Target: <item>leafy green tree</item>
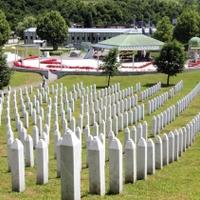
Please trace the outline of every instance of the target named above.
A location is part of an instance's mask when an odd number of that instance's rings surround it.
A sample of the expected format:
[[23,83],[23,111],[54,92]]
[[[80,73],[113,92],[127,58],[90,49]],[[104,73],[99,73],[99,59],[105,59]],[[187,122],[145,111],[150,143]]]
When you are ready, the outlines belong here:
[[8,40],[10,35],[10,27],[8,21],[7,21],[4,13],[2,13],[4,12],[0,10],[0,47],[4,45]]
[[0,89],[4,88],[3,87],[8,85],[10,80],[11,74],[11,69],[8,67],[5,56],[4,57],[1,48],[0,50]]
[[178,73],[180,73],[182,72],[184,68],[184,64],[186,59],[186,57],[183,46],[175,40],[164,45],[161,51],[159,56],[156,59],[155,63],[157,67],[157,71],[161,73],[167,74],[167,86],[169,86],[170,76],[174,76]]
[[119,64],[117,60],[118,52],[118,50],[117,49],[113,49],[109,51],[108,55],[104,57],[103,62],[103,63],[100,67],[108,77],[108,81],[107,85],[109,88],[110,83],[110,79],[112,75],[113,77],[118,71]]
[[93,27],[93,20],[92,13],[91,12],[87,12],[85,15],[84,20],[84,26],[85,28],[89,28]]
[[52,45],[54,50],[56,50],[58,49],[58,45],[63,43],[66,39],[67,37],[68,27],[64,19],[60,14],[59,12],[55,11],[51,11],[41,16],[38,21],[37,28],[37,33],[40,38],[45,40]]
[[177,25],[175,26],[174,33],[174,37],[179,41],[183,43],[187,43],[189,40],[190,39],[195,36],[199,36],[200,34],[200,14],[196,11],[192,9],[185,9],[180,16],[177,21]]
[[163,42],[170,42],[172,40],[173,36],[173,26],[170,21],[169,17],[166,16],[162,18],[158,23],[156,29],[157,27],[157,29],[153,36],[157,39]]
[[33,16],[25,16],[23,20],[24,21],[22,21],[18,23],[16,28],[16,32],[19,37],[23,39],[24,37],[24,30],[31,27],[36,27],[37,21],[37,19]]

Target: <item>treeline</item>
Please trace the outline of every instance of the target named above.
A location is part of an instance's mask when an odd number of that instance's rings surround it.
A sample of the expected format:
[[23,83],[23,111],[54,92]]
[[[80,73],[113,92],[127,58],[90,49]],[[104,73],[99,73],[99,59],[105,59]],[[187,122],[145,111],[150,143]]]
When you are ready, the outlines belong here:
[[103,26],[117,24],[127,24],[138,23],[148,24],[150,23],[156,25],[157,23],[162,17],[167,16],[172,20],[177,18],[184,9],[189,6],[192,6],[200,12],[200,0],[122,0],[56,0],[19,0],[15,1],[11,0],[0,0],[0,7],[4,12],[12,30],[14,30],[18,23],[23,20],[24,17],[30,15],[37,16],[51,10],[55,10],[59,11],[69,25],[70,22],[83,24],[85,28],[86,27],[99,26]]

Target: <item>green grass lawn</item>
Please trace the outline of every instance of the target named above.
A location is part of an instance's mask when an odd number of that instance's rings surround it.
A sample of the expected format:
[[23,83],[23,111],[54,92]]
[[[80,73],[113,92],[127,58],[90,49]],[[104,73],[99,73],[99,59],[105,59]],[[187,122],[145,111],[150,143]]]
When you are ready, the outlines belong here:
[[[138,181],[134,184],[124,184],[123,194],[117,195],[106,195],[103,197],[89,194],[88,183],[88,170],[85,166],[86,156],[85,143],[85,139],[83,135],[83,168],[81,176],[81,194],[83,199],[91,200],[94,199],[107,199],[114,200],[123,199],[130,200],[134,199],[159,200],[165,199],[178,200],[200,199],[200,140],[200,136],[197,136],[195,142],[190,149],[187,150],[178,161],[166,166],[161,170],[157,170],[155,175],[149,176],[146,181]],[[36,172],[35,168],[26,168],[26,191],[22,193],[11,192],[11,177],[7,170],[6,141],[6,136],[5,117],[4,115],[2,125],[0,128],[0,185],[0,200],[20,199],[25,200],[37,199],[38,200],[55,200],[60,199],[60,179],[56,178],[56,163],[53,156],[53,129],[51,129],[51,142],[49,148],[50,157],[49,168],[49,183],[42,186],[36,185]],[[145,116],[145,120],[150,124],[154,114],[159,113],[184,96],[195,86],[200,79],[200,71],[183,73],[171,79],[171,83],[174,84],[180,80],[184,80],[184,87],[182,91],[178,93],[175,97],[166,102],[163,106],[149,116]],[[143,90],[149,85],[159,81],[166,82],[166,76],[159,74],[154,74],[150,75],[130,76],[116,76],[111,79],[111,83],[120,82],[122,88],[125,88],[129,86],[134,86],[136,82],[141,82]],[[167,133],[171,130],[184,126],[188,122],[200,111],[200,96],[197,96],[192,102],[190,106],[173,122],[164,129],[161,134],[165,132]],[[72,88],[72,84],[82,81],[85,85],[96,84],[99,89],[106,85],[106,78],[103,76],[66,76],[56,82],[58,83],[62,83],[67,86],[68,90]],[[106,164],[106,190],[109,191],[109,184],[108,161]],[[78,117],[80,107],[79,102],[81,101],[77,101],[74,116]],[[154,96],[158,95],[169,89],[164,87],[156,94]],[[123,132],[120,132],[118,136],[123,143]],[[22,77],[20,74],[15,77],[15,82]],[[29,134],[31,132],[32,125],[28,130]],[[53,116],[51,121],[53,122]],[[14,127],[14,121],[12,121]]]
[[[20,46],[16,47],[15,45],[16,49],[14,49],[14,48],[10,46],[6,46],[4,49],[5,52],[17,53],[20,57],[28,57],[29,55],[33,55],[38,56],[39,54],[38,48],[36,47],[25,47],[27,48],[23,47],[18,47]],[[18,54],[17,52],[18,50]]]
[[42,81],[42,79],[41,75],[37,73],[25,72],[21,72],[13,71],[12,76],[10,82],[10,86],[13,87],[21,86],[24,85],[22,86],[29,84],[27,85],[33,84],[37,84],[37,83]]

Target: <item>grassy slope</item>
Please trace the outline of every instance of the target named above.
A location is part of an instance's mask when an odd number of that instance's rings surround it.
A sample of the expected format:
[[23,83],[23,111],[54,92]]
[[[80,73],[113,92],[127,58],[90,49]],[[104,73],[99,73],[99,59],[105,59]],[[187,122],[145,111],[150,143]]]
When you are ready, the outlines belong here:
[[[162,170],[156,171],[156,174],[148,177],[147,181],[137,181],[134,185],[125,183],[123,193],[119,195],[106,195],[103,199],[158,199],[199,199],[200,193],[200,175],[199,177],[200,169],[200,139],[199,135],[192,147],[185,153],[183,155],[178,162],[175,162],[166,167]],[[4,123],[0,130],[0,175],[1,173],[0,182],[0,199],[40,199],[38,200],[47,199],[60,199],[60,179],[56,179],[56,164],[53,158],[53,146],[52,142],[53,138],[51,134],[50,155],[49,184],[42,186],[35,185],[35,168],[26,168],[26,185],[27,187],[25,192],[20,194],[11,192],[11,180],[10,175],[7,171],[7,166],[5,128]],[[200,72],[193,72],[189,73],[184,73],[172,79],[171,82],[175,83],[182,79],[184,80],[184,89],[174,98],[168,101],[164,106],[159,109],[158,113],[163,110],[171,104],[176,102],[176,100],[182,97],[190,91],[196,84],[199,80]],[[166,77],[159,74],[154,75],[132,76],[116,77],[112,78],[112,83],[116,82],[120,82],[123,88],[129,86],[133,85],[137,82],[141,82],[143,86],[161,81],[165,82]],[[184,112],[171,124],[162,131],[165,132],[184,125],[196,114],[200,111],[200,97],[194,98],[194,100],[189,108]],[[105,77],[85,76],[69,76],[61,79],[57,82],[63,82],[69,89],[74,83],[82,81],[85,84],[90,85],[88,84],[96,83],[98,87],[103,87],[106,81]],[[82,174],[82,183],[81,190],[83,199],[101,199],[99,196],[88,194],[88,169],[83,169]],[[108,183],[108,163],[106,166],[106,174],[107,191],[109,188]],[[78,117],[79,107],[78,103],[74,115]],[[83,166],[85,166],[85,147],[83,153]],[[150,124],[152,115],[145,118]],[[119,133],[119,138],[123,141],[123,133]],[[168,88],[163,88],[161,92],[168,90]],[[31,132],[31,128],[27,131]]]
[[30,47],[24,48],[26,47],[16,47],[16,49],[12,49],[14,48],[11,46],[6,46],[4,50],[5,52],[9,52],[18,54],[18,56],[23,57],[28,57],[29,55],[33,55],[37,56],[39,52],[38,53],[38,48]]
[[29,85],[31,84],[35,84],[39,82],[41,82],[42,78],[41,75],[37,74],[38,73],[22,72],[18,72],[14,71],[11,78],[10,83],[11,87],[15,87],[24,85],[29,84]]

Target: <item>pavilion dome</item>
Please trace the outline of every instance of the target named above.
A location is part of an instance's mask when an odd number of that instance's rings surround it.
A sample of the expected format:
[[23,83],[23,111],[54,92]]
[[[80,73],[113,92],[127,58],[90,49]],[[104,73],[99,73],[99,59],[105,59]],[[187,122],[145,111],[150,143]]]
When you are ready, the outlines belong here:
[[190,39],[189,42],[189,46],[192,47],[200,47],[200,38],[198,37],[194,37]]

